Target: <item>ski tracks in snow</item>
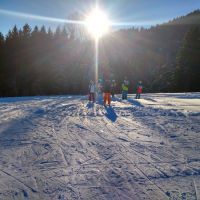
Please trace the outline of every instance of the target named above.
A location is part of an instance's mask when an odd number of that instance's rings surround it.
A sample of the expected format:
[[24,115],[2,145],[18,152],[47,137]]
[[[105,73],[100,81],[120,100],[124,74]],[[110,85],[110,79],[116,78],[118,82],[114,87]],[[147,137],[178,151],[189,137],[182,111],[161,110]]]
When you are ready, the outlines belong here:
[[[198,144],[200,140],[198,134],[200,129],[199,120],[199,115],[185,115],[180,112],[149,106],[144,106],[138,101],[114,101],[111,107],[105,107],[100,104],[89,103],[81,97],[55,97],[38,100],[33,100],[24,102],[4,103],[0,111],[4,117],[0,125],[0,142],[1,146],[0,159],[0,199],[57,199],[61,200],[70,199],[132,199],[136,200],[145,199],[189,199],[194,200],[198,199],[200,184],[199,180],[200,172],[200,149]],[[154,98],[153,94],[150,99]]]

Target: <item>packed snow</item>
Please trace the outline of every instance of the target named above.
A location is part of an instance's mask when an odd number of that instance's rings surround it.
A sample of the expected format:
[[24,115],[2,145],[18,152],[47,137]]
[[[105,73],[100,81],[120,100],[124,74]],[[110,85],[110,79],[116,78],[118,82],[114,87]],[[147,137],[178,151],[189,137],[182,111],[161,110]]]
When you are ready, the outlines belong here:
[[101,102],[88,103],[87,97],[81,96],[26,97],[20,98],[0,98],[0,200],[64,200],[68,199],[91,200],[113,199],[118,200],[138,200],[142,199],[163,200],[176,200],[180,199],[195,200],[200,200],[200,93],[180,94],[144,94],[140,100],[135,100],[133,95],[129,95],[128,100],[123,102],[119,95],[113,100],[111,107],[104,107]]

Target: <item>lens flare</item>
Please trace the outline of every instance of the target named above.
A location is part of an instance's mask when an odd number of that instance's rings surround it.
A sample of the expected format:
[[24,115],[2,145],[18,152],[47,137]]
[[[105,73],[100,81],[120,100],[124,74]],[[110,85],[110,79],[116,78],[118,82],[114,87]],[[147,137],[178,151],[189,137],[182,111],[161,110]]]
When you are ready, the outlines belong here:
[[102,37],[104,34],[108,33],[109,29],[110,23],[105,13],[97,7],[86,17],[85,24],[89,32],[93,37],[98,38]]
[[19,12],[12,11],[0,9],[0,13],[6,15],[13,16],[17,17],[24,18],[32,20],[37,20],[41,21],[54,22],[60,23],[75,24],[84,24],[84,22],[83,21],[71,20],[56,18],[49,17],[37,15],[30,14]]

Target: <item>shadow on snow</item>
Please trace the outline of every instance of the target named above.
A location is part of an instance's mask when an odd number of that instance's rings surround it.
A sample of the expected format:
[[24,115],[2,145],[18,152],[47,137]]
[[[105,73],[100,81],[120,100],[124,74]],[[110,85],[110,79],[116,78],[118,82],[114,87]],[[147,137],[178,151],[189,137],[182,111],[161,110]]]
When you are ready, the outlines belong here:
[[111,106],[109,107],[104,108],[106,109],[106,113],[105,116],[110,120],[113,122],[115,122],[117,119],[117,115],[112,107]]

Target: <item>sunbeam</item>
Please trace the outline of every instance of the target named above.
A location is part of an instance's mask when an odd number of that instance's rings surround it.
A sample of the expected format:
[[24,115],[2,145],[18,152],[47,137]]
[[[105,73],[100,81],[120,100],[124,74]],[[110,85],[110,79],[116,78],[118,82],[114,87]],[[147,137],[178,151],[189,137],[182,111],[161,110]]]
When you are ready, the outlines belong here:
[[[87,25],[88,22],[84,20],[73,20],[58,18],[49,17],[45,16],[30,14],[21,12],[17,12],[8,10],[0,9],[0,13],[4,15],[8,15],[23,18],[27,18],[32,20],[36,20],[50,22],[65,23],[70,24],[74,24]],[[159,24],[163,22],[165,20],[161,19],[159,20],[142,21],[138,22],[139,21],[131,22],[117,22],[107,21],[107,26],[114,27],[120,27],[125,26],[129,27],[136,26],[149,26],[153,24]]]
[[99,66],[99,40],[97,37],[95,40],[95,81],[97,85],[98,80],[98,76]]
[[6,15],[7,15],[23,18],[27,18],[33,20],[37,20],[51,22],[63,23],[74,24],[83,24],[84,26],[85,22],[84,21],[70,20],[66,19],[56,18],[49,17],[37,15],[25,13],[12,11],[0,9],[0,13]]
[[110,22],[110,26],[115,27],[120,27],[124,26],[131,27],[137,26],[138,27],[145,26],[149,26],[164,23],[162,22],[166,20],[161,19],[159,20],[146,21],[142,21],[138,22],[140,21],[130,22]]

